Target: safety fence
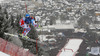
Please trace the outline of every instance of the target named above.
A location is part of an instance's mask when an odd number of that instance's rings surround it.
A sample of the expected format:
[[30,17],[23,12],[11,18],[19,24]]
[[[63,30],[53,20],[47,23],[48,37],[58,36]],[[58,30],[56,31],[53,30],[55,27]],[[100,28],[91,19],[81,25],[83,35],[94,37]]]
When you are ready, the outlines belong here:
[[27,51],[23,48],[19,47],[16,45],[14,45],[14,44],[7,41],[1,38],[0,39],[0,51],[4,52],[5,53],[10,55],[11,56],[35,56],[35,55],[31,53],[28,51]]

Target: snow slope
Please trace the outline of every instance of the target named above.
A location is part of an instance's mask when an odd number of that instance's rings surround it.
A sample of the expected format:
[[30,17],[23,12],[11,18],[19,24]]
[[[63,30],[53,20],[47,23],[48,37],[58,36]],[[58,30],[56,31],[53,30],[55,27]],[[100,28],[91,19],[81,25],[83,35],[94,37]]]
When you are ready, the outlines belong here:
[[11,56],[7,54],[0,51],[0,56]]
[[57,56],[75,56],[76,53],[79,48],[79,47],[83,40],[81,39],[69,39],[69,41],[61,50],[58,54]]

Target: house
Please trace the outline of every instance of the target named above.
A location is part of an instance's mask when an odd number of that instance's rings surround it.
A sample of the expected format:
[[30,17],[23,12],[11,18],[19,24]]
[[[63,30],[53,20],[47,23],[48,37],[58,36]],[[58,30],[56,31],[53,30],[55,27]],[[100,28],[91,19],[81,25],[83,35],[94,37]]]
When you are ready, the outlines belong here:
[[100,16],[97,16],[97,21],[100,21]]
[[78,32],[84,33],[88,32],[84,29],[81,29],[75,28],[75,31],[73,32],[77,33]]
[[56,32],[54,31],[60,32],[70,30],[73,32],[74,30],[74,25],[72,24],[54,24],[56,25],[52,25],[44,26],[41,28],[47,31],[49,30],[51,32]]
[[40,25],[45,26],[46,20],[42,20],[42,24]]
[[99,2],[100,2],[100,0],[94,0],[92,1]]
[[59,18],[57,21],[56,19],[56,24],[61,24],[61,20]]
[[89,52],[87,53],[94,55],[100,55],[100,47],[91,47]]
[[100,16],[100,12],[96,11],[95,14],[96,16]]
[[90,24],[89,27],[90,30],[95,30],[96,28],[96,26],[95,28],[93,24]]

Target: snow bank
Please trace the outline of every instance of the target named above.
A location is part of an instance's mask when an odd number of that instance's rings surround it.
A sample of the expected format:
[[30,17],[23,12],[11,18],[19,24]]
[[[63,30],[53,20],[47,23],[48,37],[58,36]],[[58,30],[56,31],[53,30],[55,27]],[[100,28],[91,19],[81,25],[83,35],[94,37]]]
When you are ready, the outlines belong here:
[[49,39],[45,38],[48,36],[55,37],[55,35],[39,35],[40,42],[41,41],[47,41]]
[[0,56],[11,56],[7,54],[0,51]]

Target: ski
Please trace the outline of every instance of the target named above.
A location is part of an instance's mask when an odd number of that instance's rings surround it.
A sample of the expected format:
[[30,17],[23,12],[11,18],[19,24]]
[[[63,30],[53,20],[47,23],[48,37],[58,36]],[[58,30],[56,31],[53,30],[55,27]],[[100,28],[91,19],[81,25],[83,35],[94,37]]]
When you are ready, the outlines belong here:
[[[28,41],[35,42],[35,43],[38,42],[36,43],[47,45],[46,43],[39,41],[32,39],[27,39],[20,37],[20,38]],[[6,35],[12,36],[18,38],[19,38],[19,35],[12,34],[8,33],[3,33]]]

